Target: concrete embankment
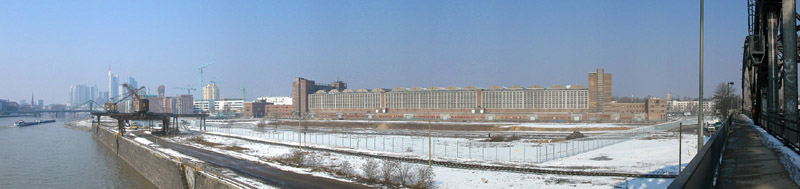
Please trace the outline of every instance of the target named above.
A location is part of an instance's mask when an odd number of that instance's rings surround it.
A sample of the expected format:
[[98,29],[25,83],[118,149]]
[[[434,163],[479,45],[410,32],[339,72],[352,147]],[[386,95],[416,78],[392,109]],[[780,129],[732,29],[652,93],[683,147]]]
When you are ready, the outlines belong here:
[[115,132],[105,128],[94,125],[91,130],[93,136],[110,149],[137,171],[152,183],[160,188],[246,188],[250,187],[239,183],[235,183],[232,178],[227,178],[219,174],[204,171],[198,166],[181,160],[177,157],[162,153],[151,147],[139,143],[128,137],[121,137]]

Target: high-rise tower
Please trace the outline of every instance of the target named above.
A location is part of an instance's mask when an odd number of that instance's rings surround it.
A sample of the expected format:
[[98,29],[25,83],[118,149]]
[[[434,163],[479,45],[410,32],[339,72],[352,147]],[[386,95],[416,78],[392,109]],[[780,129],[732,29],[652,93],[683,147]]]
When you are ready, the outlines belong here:
[[119,99],[119,84],[118,79],[119,81],[119,77],[118,75],[114,75],[109,67],[108,75],[109,77],[109,87],[108,85],[109,91],[109,101],[115,101]]
[[603,103],[611,102],[612,94],[612,78],[611,74],[605,73],[603,69],[601,68],[594,72],[588,73],[589,79],[589,107],[590,111],[595,112],[603,112]]
[[205,100],[219,100],[219,89],[216,84],[212,82],[212,83],[207,84],[202,90],[203,94],[202,99]]

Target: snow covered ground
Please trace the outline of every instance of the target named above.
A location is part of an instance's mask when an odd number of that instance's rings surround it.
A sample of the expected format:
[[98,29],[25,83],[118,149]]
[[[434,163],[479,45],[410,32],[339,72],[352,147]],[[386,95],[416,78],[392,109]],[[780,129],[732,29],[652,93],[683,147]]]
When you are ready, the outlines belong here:
[[[435,186],[439,188],[539,188],[543,187],[550,188],[610,188],[624,181],[624,178],[612,177],[595,177],[573,176],[521,173],[482,170],[460,169],[437,166],[433,166]],[[224,144],[216,147],[206,146],[188,141],[189,136],[174,139],[177,142],[181,142],[196,147],[228,154],[240,158],[260,162],[278,167],[283,170],[292,171],[330,178],[342,179],[328,173],[314,172],[307,168],[295,168],[270,162],[265,160],[285,155],[295,148],[271,145],[226,137],[203,135],[203,139],[209,142]],[[365,164],[366,159],[361,157],[330,153],[318,153],[322,164],[329,165],[335,164],[345,161],[349,162],[356,170],[358,174],[364,174],[360,168]],[[222,150],[222,148],[232,146],[242,147],[248,149],[241,152],[234,152]]]
[[[655,133],[678,127],[678,122],[670,122],[655,125],[633,126],[632,129],[612,132],[600,135],[595,135],[577,140],[553,140],[553,138],[512,140],[507,142],[483,142],[489,139],[487,135],[467,138],[461,137],[435,136],[430,142],[427,136],[394,134],[390,132],[375,132],[371,133],[359,132],[338,132],[316,131],[303,132],[299,134],[296,128],[257,127],[255,123],[239,123],[224,125],[208,124],[208,131],[213,133],[252,137],[257,140],[285,143],[293,145],[299,143],[301,139],[304,145],[314,145],[322,148],[337,149],[349,149],[361,151],[371,151],[389,153],[399,153],[405,156],[427,157],[430,151],[434,157],[443,160],[466,161],[501,164],[513,163],[517,164],[538,163],[566,157],[625,141],[651,135]],[[565,124],[561,126],[578,127],[607,127],[614,127],[614,124]],[[516,133],[500,133],[508,138]],[[197,126],[189,129],[198,130]]]
[[[195,163],[204,163],[204,161],[195,158],[190,156],[185,155],[172,149],[164,148],[157,144],[149,140],[144,138],[138,137],[132,133],[128,135],[135,138],[133,140],[143,145],[148,146],[160,152],[170,156],[185,160]],[[224,180],[227,179],[231,179],[235,181],[232,183],[246,183],[251,186],[259,188],[276,188],[262,182],[252,179],[245,177],[240,176],[233,172],[228,170],[222,170],[222,174],[229,178],[219,178]],[[211,173],[201,169],[200,174],[204,174],[215,175]]]
[[[622,142],[569,157],[552,160],[537,164],[526,163],[525,166],[529,166],[549,169],[570,170],[659,174],[666,173],[676,174],[677,170],[678,154],[678,141],[675,135],[667,133],[661,133],[653,139],[639,139]],[[609,188],[613,187],[638,188],[664,188],[670,183],[672,179],[655,179],[637,178],[573,176],[521,173],[480,170],[462,169],[434,166],[435,184],[438,188],[572,188]],[[197,147],[225,153],[252,160],[263,161],[290,153],[293,147],[278,146],[221,136],[202,135],[204,140],[222,145],[214,147],[206,146],[188,141],[189,136],[175,138],[176,142],[181,142]],[[323,164],[335,164],[341,161],[349,161],[359,172],[361,166],[366,162],[364,158],[333,153],[318,153],[323,155]],[[683,148],[682,161],[684,166],[691,160],[696,150],[696,141],[692,135],[685,135],[681,143]],[[227,146],[235,146],[247,149],[240,152],[233,152],[221,150]],[[282,168],[282,169],[307,173],[311,170],[299,168]],[[269,139],[247,136],[242,138],[275,142]],[[320,176],[336,177],[327,173],[310,173]],[[366,152],[387,155],[379,151],[359,150]]]
[[304,145],[314,145],[322,148],[341,149],[350,149],[362,151],[371,151],[403,154],[405,156],[412,156],[427,157],[430,150],[434,157],[451,160],[466,161],[499,162],[504,163],[508,162],[523,163],[542,162],[569,156],[626,140],[618,138],[607,138],[565,141],[557,142],[549,140],[537,141],[524,140],[505,142],[481,142],[489,138],[471,138],[437,137],[428,142],[428,137],[378,134],[367,134],[312,132],[304,132],[301,136],[296,130],[272,129],[261,129],[254,126],[246,127],[220,127],[208,126],[208,131],[217,134],[222,134],[251,137],[257,140],[263,140],[284,143],[293,145],[299,143],[301,138]]
[[[600,149],[583,153],[557,160],[545,162],[539,165],[550,168],[567,169],[576,169],[588,171],[613,172],[640,173],[662,174],[664,173],[677,174],[677,163],[679,158],[678,141],[677,137],[671,133],[660,139],[643,139],[631,140],[623,142]],[[697,144],[696,135],[684,134],[681,143],[682,153],[680,153],[681,161],[684,166],[689,163],[696,153]]]

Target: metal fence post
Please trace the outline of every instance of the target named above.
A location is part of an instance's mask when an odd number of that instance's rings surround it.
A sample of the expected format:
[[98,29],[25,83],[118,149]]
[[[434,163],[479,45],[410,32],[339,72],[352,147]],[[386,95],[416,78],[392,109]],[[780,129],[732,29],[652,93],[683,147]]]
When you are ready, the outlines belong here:
[[404,149],[404,139],[405,138],[401,137],[401,145],[400,143],[401,149],[400,149],[402,153],[404,151],[403,147]]

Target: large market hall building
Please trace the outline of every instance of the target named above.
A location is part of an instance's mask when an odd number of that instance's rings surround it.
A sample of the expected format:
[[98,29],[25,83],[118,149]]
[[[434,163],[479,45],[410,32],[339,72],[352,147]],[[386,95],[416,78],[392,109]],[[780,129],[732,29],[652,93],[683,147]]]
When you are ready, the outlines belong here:
[[597,72],[588,73],[588,86],[580,85],[554,85],[547,87],[532,85],[525,87],[514,85],[506,87],[492,86],[488,88],[466,87],[448,87],[444,88],[434,87],[422,88],[418,87],[404,88],[348,89],[346,83],[338,81],[327,84],[318,84],[314,81],[299,77],[292,83],[292,103],[295,114],[310,118],[331,119],[431,119],[454,120],[493,120],[526,121],[624,121],[665,120],[666,101],[662,99],[649,99],[644,103],[612,103],[612,75],[597,68]]

